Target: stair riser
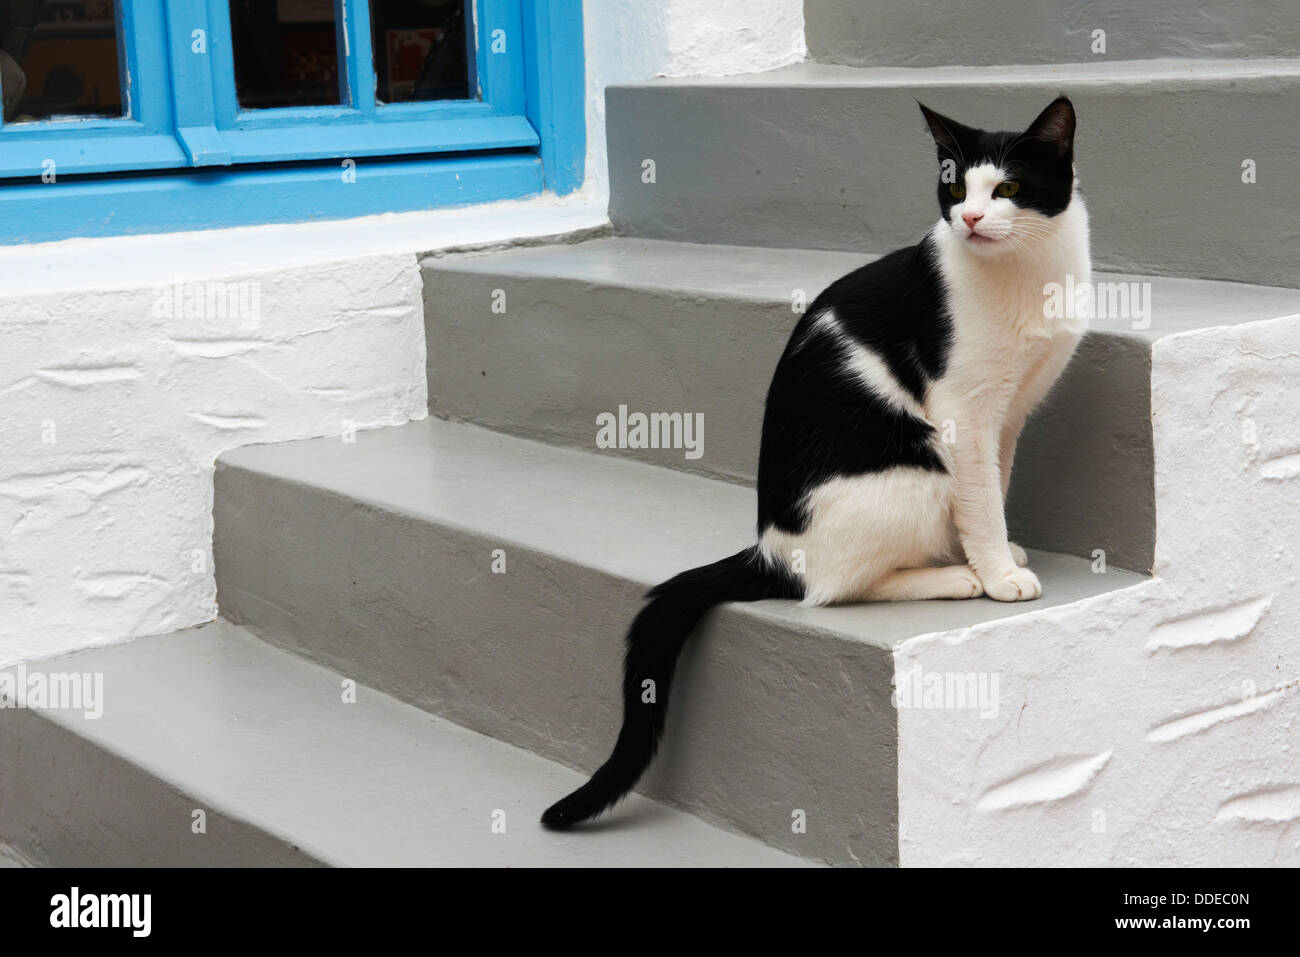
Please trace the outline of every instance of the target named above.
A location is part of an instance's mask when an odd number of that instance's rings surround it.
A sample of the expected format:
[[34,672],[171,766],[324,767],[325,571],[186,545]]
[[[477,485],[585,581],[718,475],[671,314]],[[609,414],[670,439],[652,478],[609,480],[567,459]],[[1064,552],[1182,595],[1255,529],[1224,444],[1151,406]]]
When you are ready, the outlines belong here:
[[[200,798],[180,792],[164,781],[35,710],[7,710],[0,713],[0,835],[38,866],[87,867],[154,866],[159,867],[217,866],[222,867],[319,866],[320,862],[278,837],[208,806]],[[205,834],[192,833],[194,810],[206,811]]]
[[[751,484],[754,479],[766,387],[797,317],[789,304],[699,297],[688,291],[663,292],[591,285],[582,281],[442,272],[434,264],[424,269],[429,407],[433,415],[472,422],[512,434]],[[703,456],[688,459],[684,449],[598,449],[597,415],[617,413],[621,404],[631,412],[675,412],[704,415]],[[507,315],[491,315],[483,306],[495,289],[504,290],[511,307]],[[810,300],[825,283],[807,289]]]
[[[937,218],[934,150],[916,107],[916,99],[972,125],[1022,127],[1062,89],[1074,98],[1080,121],[1077,148],[1079,177],[1092,217],[1094,261],[1097,268],[1289,286],[1300,285],[1300,243],[1295,243],[1294,184],[1300,180],[1300,127],[1286,121],[1300,92],[1300,79],[1288,77],[1130,81],[1072,79],[1067,70],[1048,79],[996,83],[944,82],[896,86],[660,85],[609,88],[607,95],[612,221],[628,235],[741,245],[884,251],[916,242]],[[1258,183],[1243,185],[1241,163],[1256,160]],[[655,160],[655,183],[643,183],[643,160]]]
[[1148,574],[1154,565],[1156,525],[1153,435],[1151,423],[1151,342],[1131,337],[1098,333],[1087,335],[1051,393],[1027,423],[1018,446],[1006,508],[1010,538],[1031,547],[1095,558],[1101,549],[1106,565]]
[[[741,299],[593,284],[585,281],[445,270],[433,261],[424,267],[431,413],[530,438],[753,484],[768,380],[796,319],[789,301]],[[1063,379],[1028,426],[1017,455],[1008,513],[1013,536],[1025,546],[1088,556],[1100,547],[1116,567],[1145,571],[1151,567],[1154,545],[1154,490],[1150,408],[1150,343],[1133,337],[1096,332],[1086,337]],[[631,411],[703,413],[705,426],[702,458],[688,459],[681,449],[596,449],[596,415],[616,412],[621,404]],[[810,301],[829,279],[819,274],[799,283]],[[493,314],[488,305],[497,289],[505,293],[506,314]]]
[[[1058,0],[1009,8],[1005,0],[970,0],[958,7],[936,0],[899,4],[865,3],[860,0],[804,0],[806,35],[811,57],[820,62],[864,66],[920,66],[1066,62],[1152,58],[1214,58],[1293,57],[1300,53],[1300,24],[1290,0],[1256,0],[1246,4],[1220,0],[1172,0],[1145,6],[1126,0]],[[1093,30],[1106,31],[1104,55],[1093,51]]]
[[[350,500],[220,464],[216,472],[215,547],[219,600],[223,614],[272,642],[457,723],[589,772],[607,756],[619,719],[616,697],[624,632],[646,586],[456,529],[358,505]],[[715,613],[683,660],[664,751],[641,791],[802,856],[836,862],[896,862],[896,715],[888,699],[894,664],[886,649],[773,623],[731,606]],[[807,834],[792,833],[792,814],[798,808],[808,815]],[[491,573],[492,551],[506,550],[506,574]],[[559,794],[537,794],[537,813]]]

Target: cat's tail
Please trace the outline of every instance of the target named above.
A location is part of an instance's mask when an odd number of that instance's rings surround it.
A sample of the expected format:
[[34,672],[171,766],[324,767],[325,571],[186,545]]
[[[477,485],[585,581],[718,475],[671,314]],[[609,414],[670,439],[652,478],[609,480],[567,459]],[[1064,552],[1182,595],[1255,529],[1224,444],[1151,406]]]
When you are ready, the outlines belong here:
[[769,598],[801,598],[803,589],[792,575],[766,561],[755,546],[727,558],[681,573],[648,592],[649,603],[639,611],[628,632],[623,685],[623,723],[612,754],[586,784],[545,811],[541,820],[548,828],[563,829],[596,816],[615,804],[633,788],[654,757],[663,730],[676,661],[699,620],[711,607],[729,601],[749,602]]

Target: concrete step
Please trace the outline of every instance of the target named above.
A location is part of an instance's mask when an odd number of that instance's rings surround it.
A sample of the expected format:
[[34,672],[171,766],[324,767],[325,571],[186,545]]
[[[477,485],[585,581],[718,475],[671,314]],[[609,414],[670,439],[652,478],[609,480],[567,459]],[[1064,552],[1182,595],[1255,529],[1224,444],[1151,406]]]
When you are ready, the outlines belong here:
[[[1009,8],[1003,0],[968,0],[956,14],[950,5],[934,0],[902,4],[863,3],[859,0],[804,0],[807,44],[813,60],[857,66],[894,66],[917,67],[951,64],[1012,64],[1120,60],[1154,57],[1189,58],[1255,58],[1300,56],[1300,21],[1290,0],[1255,0],[1246,4],[1223,0],[1170,0],[1148,7],[1125,0],[1054,0]],[[1104,30],[1105,50],[1098,50],[1094,31]]]
[[[1002,67],[855,68],[806,63],[768,73],[720,78],[679,78],[609,88],[606,96],[612,219],[619,232],[646,237],[757,246],[847,249],[878,253],[915,242],[938,217],[933,185],[936,169],[933,145],[917,109],[916,99],[965,123],[992,128],[1022,128],[1062,90],[1077,104],[1080,125],[1076,146],[1079,176],[1092,216],[1095,262],[1100,269],[1300,286],[1300,242],[1296,242],[1294,182],[1300,181],[1300,125],[1283,121],[1300,95],[1300,59],[1191,61],[1159,60]],[[1256,183],[1243,184],[1243,162],[1255,162]],[[645,182],[648,159],[653,162],[654,182]]]
[[[702,455],[689,459],[684,448],[624,449],[623,456],[752,485],[758,456],[763,403],[771,372],[802,307],[830,282],[871,258],[858,253],[700,245],[622,237],[577,244],[424,260],[430,412],[529,438],[596,451],[597,415],[619,411],[699,413],[704,416]],[[1015,538],[1028,546],[1086,556],[1101,547],[1118,567],[1146,570],[1151,566],[1155,529],[1150,387],[1152,341],[1193,329],[1300,314],[1300,290],[1158,277],[1103,275],[1101,281],[1150,283],[1150,314],[1141,321],[1108,317],[1096,320],[1070,368],[1030,425],[1018,450],[1008,509]],[[505,313],[492,310],[493,301],[505,301]]]
[[9,844],[0,841],[0,868],[14,869],[27,868],[34,866],[28,859]]
[[[642,798],[632,798],[625,825],[590,834],[556,835],[542,830],[536,820],[540,800],[580,784],[582,776],[543,758],[444,721],[367,687],[357,687],[354,704],[344,702],[344,676],[269,646],[238,627],[220,621],[200,628],[28,664],[26,675],[74,673],[102,676],[102,716],[93,720],[80,711],[0,710],[0,835],[38,864],[64,866],[202,865],[477,866],[788,866],[801,860]],[[194,833],[195,810],[206,814],[205,833]]]
[[[433,420],[358,434],[354,445],[330,439],[241,448],[217,460],[214,510],[217,593],[223,614],[266,639],[436,714],[575,768],[592,770],[606,757],[619,721],[617,697],[623,634],[647,586],[750,544],[755,502],[751,489],[627,460],[616,452],[589,454],[514,438],[470,426]],[[1032,613],[1138,583],[1141,577],[1115,570],[1093,575],[1086,560],[1043,552],[1031,560],[1044,585],[1044,598],[1025,606],[978,600],[809,609],[781,601],[724,606],[710,616],[683,659],[664,750],[642,792],[802,856],[831,862],[887,864],[897,862],[897,711],[890,703],[894,646],[906,638]],[[538,812],[568,784],[533,788]],[[792,815],[802,809],[810,823],[805,834],[792,832]]]

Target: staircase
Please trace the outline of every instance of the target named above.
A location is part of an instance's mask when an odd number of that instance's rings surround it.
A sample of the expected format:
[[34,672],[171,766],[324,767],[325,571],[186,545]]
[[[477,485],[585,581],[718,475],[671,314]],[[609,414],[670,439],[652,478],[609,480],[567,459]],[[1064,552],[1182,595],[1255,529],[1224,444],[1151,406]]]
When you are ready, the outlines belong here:
[[[1300,257],[1294,196],[1300,163],[1293,113],[1300,82],[1295,36],[1226,4],[1220,31],[1187,2],[1185,36],[1161,23],[1109,23],[1114,55],[1086,54],[1091,20],[1060,0],[1029,55],[1002,36],[935,42],[936,5],[868,10],[847,0],[807,0],[811,62],[761,75],[660,80],[607,91],[612,236],[550,246],[436,255],[423,260],[430,419],[357,435],[233,449],[216,462],[213,518],[220,621],[198,629],[65,656],[39,668],[103,674],[108,705],[98,721],[58,712],[6,711],[0,721],[0,837],[35,864],[306,864],[721,865],[1189,862],[1208,828],[1237,826],[1291,779],[1268,722],[1295,720],[1288,680],[1300,671],[1284,640],[1296,599],[1266,562],[1207,584],[1203,566],[1240,545],[1288,541],[1289,448],[1266,394],[1300,337]],[[594,827],[561,835],[540,831],[535,817],[605,758],[616,730],[621,636],[648,586],[752,542],[759,424],[768,377],[801,308],[831,280],[886,250],[916,241],[933,221],[932,154],[914,99],[977,125],[1020,127],[1062,89],[1079,109],[1078,161],[1102,281],[1151,284],[1149,316],[1098,321],[1020,444],[1008,507],[1013,538],[1028,548],[1045,593],[1036,603],[930,602],[810,609],[775,601],[718,608],[683,657],[664,751],[632,800]],[[628,412],[703,413],[702,455],[680,448],[598,448],[597,416]],[[999,676],[1003,700],[987,721],[962,708],[895,707],[890,697],[917,667],[934,674]],[[1268,671],[1279,696],[1230,715],[1198,703],[1227,683]],[[1234,389],[1251,396],[1264,439],[1239,453],[1231,404],[1214,402]],[[1194,527],[1241,499],[1246,524],[1209,555]],[[1281,846],[1259,830],[1232,838],[1240,856],[1259,861]],[[979,2],[958,19],[991,29],[1001,5]],[[1145,803],[1182,809],[1134,836]],[[988,62],[951,66],[968,47],[988,53]],[[1243,160],[1257,161],[1258,182],[1242,183]],[[1213,737],[1246,726],[1251,743]],[[1214,471],[1235,454],[1248,465]]]

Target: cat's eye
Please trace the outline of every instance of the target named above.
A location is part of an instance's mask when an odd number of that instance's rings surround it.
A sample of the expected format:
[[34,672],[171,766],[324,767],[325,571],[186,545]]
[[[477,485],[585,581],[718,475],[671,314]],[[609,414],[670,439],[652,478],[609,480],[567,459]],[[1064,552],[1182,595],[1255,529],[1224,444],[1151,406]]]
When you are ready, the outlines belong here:
[[966,194],[966,189],[964,185],[956,182],[954,182],[949,185],[950,194],[956,199],[960,200],[965,198]]
[[1015,195],[1019,191],[1020,185],[1017,181],[1004,181],[996,187],[996,194],[1005,198],[1009,198]]

